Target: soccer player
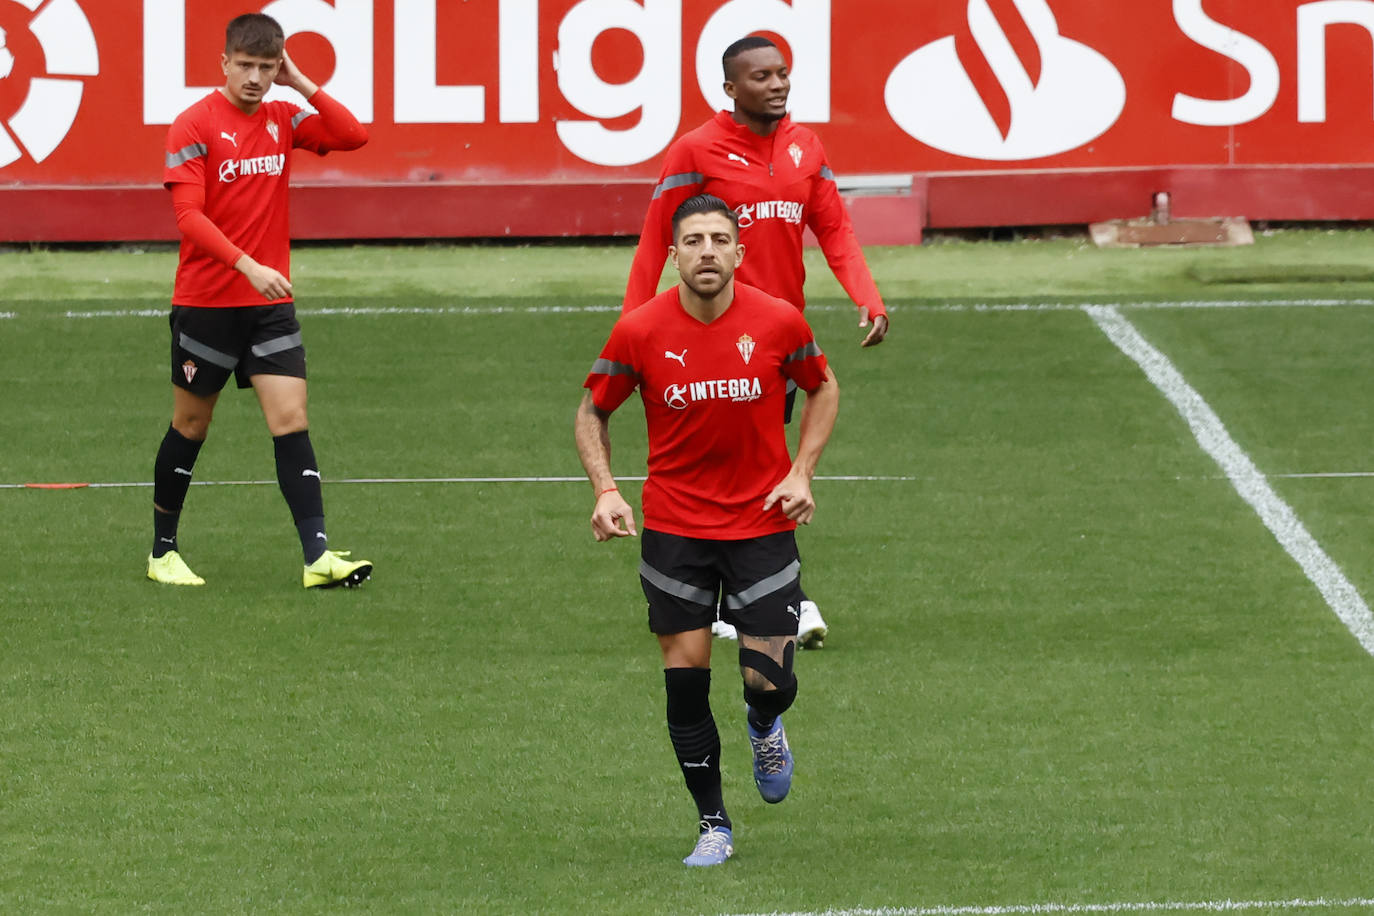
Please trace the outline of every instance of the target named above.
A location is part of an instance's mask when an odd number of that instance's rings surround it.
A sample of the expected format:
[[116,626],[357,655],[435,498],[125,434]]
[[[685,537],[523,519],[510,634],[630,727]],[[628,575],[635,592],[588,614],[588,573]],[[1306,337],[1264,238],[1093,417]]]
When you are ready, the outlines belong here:
[[[185,587],[205,584],[178,554],[178,523],[195,462],[208,430],[219,394],[232,374],[240,388],[253,387],[273,441],[278,481],[296,525],[304,553],[304,587],[356,586],[369,577],[373,564],[327,548],[320,475],[308,432],[306,362],[289,279],[288,186],[292,148],[304,148],[319,154],[362,147],[368,134],[354,116],[301,72],[285,52],[282,27],[268,15],[246,14],[229,21],[221,63],[226,83],[178,116],[168,131],[164,175],[182,237],[170,315],[173,417],[156,456],[154,472],[154,546],[147,565],[148,579]],[[315,113],[284,101],[263,101],[273,83],[292,87],[311,102]]]
[[[673,216],[674,241],[668,252],[682,282],[620,318],[590,372],[574,428],[578,451],[596,495],[591,525],[598,542],[637,534],[633,510],[619,491],[610,468],[609,416],[638,387],[649,435],[648,477],[644,485],[640,575],[651,630],[657,637],[664,662],[668,733],[685,781],[697,807],[700,829],[688,866],[719,865],[733,853],[732,825],[722,798],[719,734],[709,706],[711,630],[718,609],[737,630],[755,782],[765,802],[781,802],[790,789],[794,760],[781,719],[798,693],[793,667],[801,584],[795,525],[809,523],[815,511],[810,482],[836,418],[839,396],[837,384],[802,314],[785,301],[733,280],[744,254],[735,213],[721,199],[701,194],[682,202]],[[788,458],[782,403],[789,380],[807,392],[796,457]]]
[[[670,217],[682,200],[702,192],[722,198],[738,213],[742,240],[751,252],[739,269],[739,280],[804,309],[803,230],[809,225],[818,239],[829,266],[859,310],[859,328],[871,327],[861,343],[867,348],[884,340],[889,324],[886,309],[863,256],[819,138],[810,129],[793,123],[785,111],[790,87],[788,66],[776,44],[765,38],[751,35],[733,43],[723,52],[724,89],[735,105],[675,141],[667,150],[634,256],[622,309],[626,313],[654,296],[671,239]],[[821,648],[829,629],[814,601],[803,602],[798,633],[803,648]],[[728,624],[721,622],[714,627],[717,635],[734,638]],[[785,416],[790,420],[795,389],[789,390]]]

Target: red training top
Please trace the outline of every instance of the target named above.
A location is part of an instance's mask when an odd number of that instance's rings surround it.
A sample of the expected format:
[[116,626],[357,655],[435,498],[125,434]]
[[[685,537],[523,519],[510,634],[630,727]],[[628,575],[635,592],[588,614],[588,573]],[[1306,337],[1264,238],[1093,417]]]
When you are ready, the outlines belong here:
[[240,307],[292,301],[264,299],[232,265],[245,253],[289,277],[288,191],[291,148],[301,147],[322,155],[333,149],[355,149],[367,142],[367,130],[339,103],[320,90],[309,98],[318,114],[284,101],[264,101],[252,116],[245,114],[217,89],[181,113],[168,130],[163,184],[172,191],[178,226],[183,235],[172,301],[176,305],[211,307]]
[[622,311],[631,310],[655,295],[672,237],[671,221],[674,211],[686,198],[706,192],[722,199],[738,213],[746,257],[735,277],[804,309],[803,229],[809,226],[816,235],[830,267],[854,303],[869,310],[870,318],[887,313],[859,246],[820,141],[814,132],[784,117],[770,136],[762,137],[735,121],[730,112],[720,111],[712,119],[673,142],[666,153],[633,260]]
[[686,537],[725,540],[752,538],[796,528],[777,505],[765,514],[762,507],[767,494],[786,476],[791,466],[783,420],[786,383],[789,378],[809,393],[825,382],[827,362],[803,316],[791,304],[736,282],[733,302],[722,315],[705,325],[681,306],[677,286],[664,292],[641,307],[621,317],[586,380],[596,407],[610,413],[639,387],[648,427],[648,477],[643,489],[643,527]]

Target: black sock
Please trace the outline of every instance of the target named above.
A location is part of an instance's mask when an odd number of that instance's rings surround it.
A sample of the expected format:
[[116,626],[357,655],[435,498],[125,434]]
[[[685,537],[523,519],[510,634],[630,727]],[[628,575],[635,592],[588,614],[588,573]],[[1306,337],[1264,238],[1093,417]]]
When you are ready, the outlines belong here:
[[327,545],[325,534],[321,479],[307,429],[273,438],[276,468],[279,486],[291,512],[298,531],[306,565],[312,563],[322,555]]
[[725,810],[721,782],[719,734],[709,707],[710,670],[699,668],[665,668],[665,684],[667,696],[667,719],[669,735],[687,787],[697,806],[700,819],[706,826],[731,828],[731,822]]
[[296,526],[302,547],[305,562],[308,566],[321,556],[327,548],[327,539],[325,533],[323,516],[317,516],[297,521]]
[[776,720],[776,716],[763,716],[753,706],[748,708],[746,717],[749,725],[756,733],[764,734],[771,730]]
[[177,533],[180,513],[191,482],[194,465],[203,442],[187,439],[169,425],[155,458],[154,477],[154,542],[152,555],[157,558],[177,548]]

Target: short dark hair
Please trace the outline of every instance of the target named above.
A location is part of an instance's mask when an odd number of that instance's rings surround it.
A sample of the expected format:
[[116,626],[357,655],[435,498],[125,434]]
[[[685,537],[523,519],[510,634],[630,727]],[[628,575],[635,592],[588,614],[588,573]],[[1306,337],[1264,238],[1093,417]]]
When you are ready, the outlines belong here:
[[675,211],[672,217],[672,237],[676,241],[680,224],[687,217],[712,213],[721,213],[729,219],[734,229],[736,240],[739,236],[739,219],[737,213],[718,197],[708,194],[699,194],[685,200]]
[[256,57],[271,58],[280,58],[283,53],[285,37],[280,24],[273,17],[260,13],[247,13],[239,16],[230,21],[226,27],[225,54],[230,55],[239,52]]
[[776,44],[769,39],[761,36],[747,36],[737,40],[728,46],[722,56],[722,65],[724,77],[727,81],[733,81],[731,70],[731,61],[748,51],[764,48],[777,48]]

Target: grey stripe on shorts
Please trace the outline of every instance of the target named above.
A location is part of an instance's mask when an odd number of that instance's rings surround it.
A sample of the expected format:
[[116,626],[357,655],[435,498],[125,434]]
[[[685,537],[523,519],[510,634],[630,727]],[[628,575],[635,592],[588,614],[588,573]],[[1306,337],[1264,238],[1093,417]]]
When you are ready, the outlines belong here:
[[288,350],[302,346],[302,339],[300,331],[268,340],[255,345],[251,349],[252,355],[263,358]]
[[178,339],[179,346],[188,352],[222,368],[232,370],[237,365],[238,359],[233,356],[214,349],[196,340],[181,332]]
[[748,606],[796,581],[799,577],[800,561],[795,559],[786,567],[780,571],[759,581],[738,593],[726,596],[724,604],[729,610],[738,610]]
[[672,578],[650,566],[641,559],[639,572],[641,577],[661,591],[694,603],[710,607],[715,607],[716,596],[713,592]]

